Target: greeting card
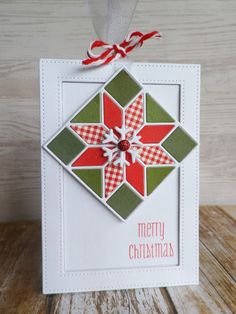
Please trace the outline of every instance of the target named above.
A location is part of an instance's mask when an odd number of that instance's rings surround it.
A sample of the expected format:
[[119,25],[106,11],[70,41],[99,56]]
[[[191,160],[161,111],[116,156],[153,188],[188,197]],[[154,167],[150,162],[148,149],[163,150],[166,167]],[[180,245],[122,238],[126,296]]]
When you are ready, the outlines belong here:
[[[118,47],[105,47],[106,55],[96,56],[90,52],[88,59],[83,62],[75,60],[42,59],[40,64],[41,82],[41,121],[42,169],[43,273],[43,291],[49,293],[102,290],[194,284],[198,283],[198,193],[200,65],[161,64],[153,63],[113,62],[117,55],[122,55],[119,49],[126,49],[132,46],[125,44]],[[104,47],[104,43],[95,43],[90,48]],[[104,66],[87,66],[91,63],[104,64]],[[140,40],[143,36],[131,34]]]

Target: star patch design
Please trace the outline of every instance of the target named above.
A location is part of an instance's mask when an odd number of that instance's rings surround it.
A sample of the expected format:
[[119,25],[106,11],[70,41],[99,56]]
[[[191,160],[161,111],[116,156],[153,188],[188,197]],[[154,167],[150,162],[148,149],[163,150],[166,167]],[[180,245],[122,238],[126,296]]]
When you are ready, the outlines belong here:
[[71,118],[44,147],[59,163],[63,165],[74,178],[83,185],[106,206],[124,221],[167,177],[198,144],[184,129],[141,85],[126,69],[122,67],[102,88],[99,92],[95,95],[81,108]]

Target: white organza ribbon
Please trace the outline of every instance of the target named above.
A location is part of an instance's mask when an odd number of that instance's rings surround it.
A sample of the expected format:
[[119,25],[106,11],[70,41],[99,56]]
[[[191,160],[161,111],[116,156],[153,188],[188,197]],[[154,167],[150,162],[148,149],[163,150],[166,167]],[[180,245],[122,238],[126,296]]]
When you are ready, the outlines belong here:
[[138,0],[87,0],[90,15],[92,20],[94,31],[98,39],[111,44],[115,44],[120,42],[124,39],[128,32],[129,27],[132,20],[133,15],[138,2]]

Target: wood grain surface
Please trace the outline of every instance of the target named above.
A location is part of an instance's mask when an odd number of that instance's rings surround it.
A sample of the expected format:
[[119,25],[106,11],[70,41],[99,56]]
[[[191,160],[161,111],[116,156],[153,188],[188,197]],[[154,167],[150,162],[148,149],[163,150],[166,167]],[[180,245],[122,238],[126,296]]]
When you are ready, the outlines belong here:
[[[236,226],[236,220],[220,207],[207,207],[200,208],[200,284],[195,286],[188,286],[164,288],[137,289],[81,293],[49,295],[41,295],[41,244],[40,225],[39,221],[29,222],[0,223],[0,313],[9,314],[55,313],[59,314],[91,314],[130,313],[143,314],[160,313],[203,314],[236,313],[236,236],[235,232]],[[236,213],[236,205],[231,209]]]
[[[0,0],[0,152],[0,198],[1,202],[0,213],[0,221],[38,218],[40,214],[40,153],[38,61],[40,57],[61,58],[83,58],[89,43],[93,38],[92,24],[84,0]],[[162,31],[163,38],[161,42],[150,41],[132,54],[132,59],[138,61],[181,63],[200,63],[202,67],[201,118],[201,180],[200,199],[202,204],[236,204],[236,126],[236,25],[235,21],[236,11],[236,0],[198,0],[140,0],[135,13],[130,29],[148,31],[158,28]]]

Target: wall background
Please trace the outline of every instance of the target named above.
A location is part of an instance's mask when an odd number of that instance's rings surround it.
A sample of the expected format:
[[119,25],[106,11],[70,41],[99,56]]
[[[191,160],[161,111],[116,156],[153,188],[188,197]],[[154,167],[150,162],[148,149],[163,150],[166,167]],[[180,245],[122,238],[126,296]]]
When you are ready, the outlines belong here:
[[[31,219],[40,217],[40,153],[38,63],[39,57],[60,58],[83,58],[89,43],[93,38],[92,24],[83,0],[0,0],[0,166],[0,221],[23,219]],[[201,204],[236,204],[236,0],[184,0],[140,0],[134,16],[130,30],[150,31],[158,28],[163,33],[163,40],[159,42],[151,41],[132,54],[132,59],[139,61],[185,63],[200,63],[202,67],[201,114],[201,179],[200,198]]]

